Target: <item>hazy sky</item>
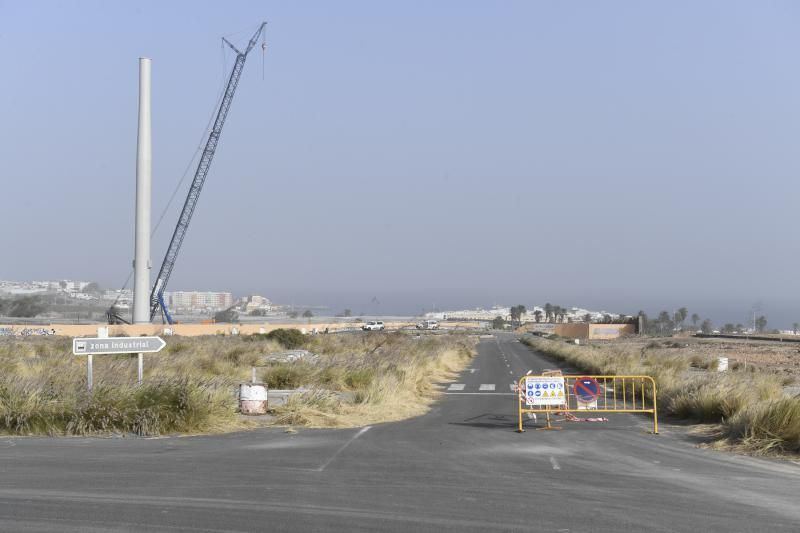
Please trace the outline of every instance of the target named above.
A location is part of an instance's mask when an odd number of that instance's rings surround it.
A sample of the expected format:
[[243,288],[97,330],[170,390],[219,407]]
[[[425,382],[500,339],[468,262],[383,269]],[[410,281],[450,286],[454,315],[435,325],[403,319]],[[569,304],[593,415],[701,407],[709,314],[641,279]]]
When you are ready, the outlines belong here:
[[[159,214],[197,146],[233,57],[219,47],[222,34],[242,45],[262,19],[269,21],[263,81],[261,49],[251,53],[205,188],[169,287],[261,293],[282,300],[368,308],[374,295],[386,313],[441,307],[550,302],[632,312],[686,305],[719,321],[744,321],[752,304],[759,301],[775,327],[800,320],[797,229],[800,162],[800,4],[793,2],[409,2],[0,2],[0,148],[4,252],[0,252],[0,279],[93,279],[105,286],[120,286],[130,269],[133,247],[138,56],[153,59],[154,213]],[[154,274],[170,238],[190,175],[153,243]]]

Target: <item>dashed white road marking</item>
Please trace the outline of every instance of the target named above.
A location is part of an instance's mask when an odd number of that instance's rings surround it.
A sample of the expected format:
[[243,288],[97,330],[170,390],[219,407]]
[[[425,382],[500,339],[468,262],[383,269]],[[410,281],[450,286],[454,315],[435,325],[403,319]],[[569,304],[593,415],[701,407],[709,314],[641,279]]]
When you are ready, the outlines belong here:
[[550,459],[550,462],[554,470],[560,470],[561,468],[558,462],[555,458],[555,457],[552,456],[548,459]]
[[517,384],[513,383],[511,383],[510,382],[509,387],[512,392],[516,392],[516,390]]
[[474,374],[477,370],[478,369],[472,368],[469,369],[471,374]]
[[481,384],[479,388],[480,391],[494,391],[495,389],[495,384]]
[[460,391],[464,390],[466,384],[454,383],[449,386],[448,390],[453,391]]

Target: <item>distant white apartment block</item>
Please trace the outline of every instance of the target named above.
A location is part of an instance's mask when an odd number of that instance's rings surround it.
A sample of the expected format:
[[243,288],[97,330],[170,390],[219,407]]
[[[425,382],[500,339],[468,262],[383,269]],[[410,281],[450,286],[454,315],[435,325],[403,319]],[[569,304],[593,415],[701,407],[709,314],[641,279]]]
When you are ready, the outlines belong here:
[[226,309],[232,307],[234,302],[231,292],[210,292],[188,291],[175,291],[170,293],[165,293],[165,298],[171,310],[175,311],[190,312],[217,311]]
[[244,312],[250,313],[257,310],[264,311],[268,312],[272,310],[272,305],[271,301],[267,298],[262,296],[256,295],[252,295],[245,298]]

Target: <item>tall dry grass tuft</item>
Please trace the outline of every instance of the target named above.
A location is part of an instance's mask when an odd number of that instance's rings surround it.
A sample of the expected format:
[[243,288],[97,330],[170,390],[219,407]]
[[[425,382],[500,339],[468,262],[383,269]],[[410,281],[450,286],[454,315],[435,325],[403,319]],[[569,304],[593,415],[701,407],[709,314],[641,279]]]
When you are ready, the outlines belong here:
[[282,423],[329,427],[347,427],[403,419],[424,413],[436,397],[436,384],[450,379],[468,364],[475,352],[476,339],[468,336],[444,335],[416,338],[399,333],[368,333],[370,334],[317,336],[308,348],[322,355],[312,372],[303,373],[303,382],[310,390],[306,393],[292,397],[286,405],[277,409],[278,421]]
[[800,398],[795,397],[768,401],[749,405],[733,415],[726,425],[727,434],[728,438],[740,442],[746,447],[759,453],[764,454],[774,451],[800,453]]

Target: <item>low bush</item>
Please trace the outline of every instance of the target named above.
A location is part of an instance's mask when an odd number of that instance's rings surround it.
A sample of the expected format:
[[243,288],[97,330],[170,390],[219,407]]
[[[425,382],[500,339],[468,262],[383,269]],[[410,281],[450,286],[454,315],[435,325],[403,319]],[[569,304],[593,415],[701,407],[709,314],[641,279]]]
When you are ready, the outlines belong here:
[[297,362],[295,363],[277,363],[270,366],[265,369],[262,374],[262,380],[270,389],[296,389],[304,385],[309,385],[312,380],[313,367],[307,364]]
[[361,368],[348,371],[345,376],[344,382],[347,387],[352,390],[365,390],[371,385],[375,377],[374,370],[366,368]]
[[272,331],[266,334],[265,338],[269,340],[274,340],[284,347],[289,350],[302,348],[306,342],[306,337],[298,329],[280,328]]

